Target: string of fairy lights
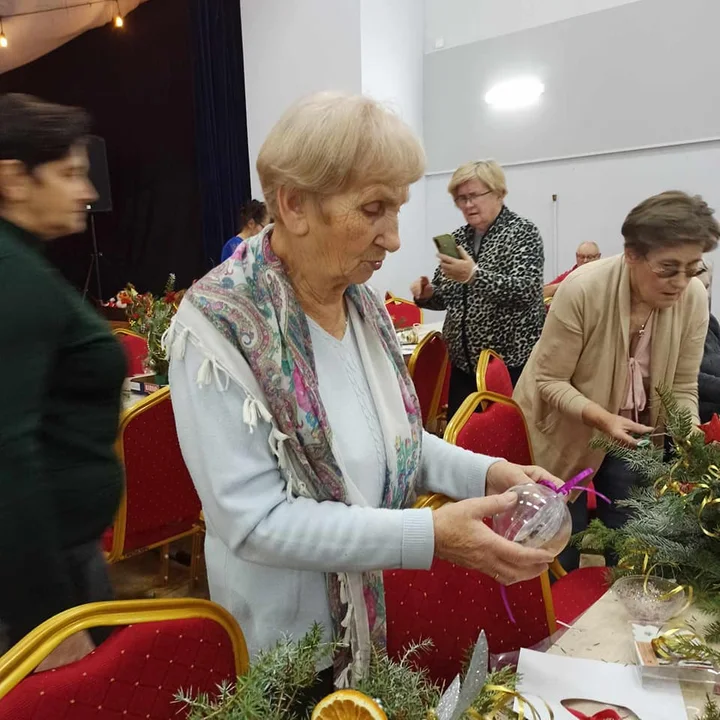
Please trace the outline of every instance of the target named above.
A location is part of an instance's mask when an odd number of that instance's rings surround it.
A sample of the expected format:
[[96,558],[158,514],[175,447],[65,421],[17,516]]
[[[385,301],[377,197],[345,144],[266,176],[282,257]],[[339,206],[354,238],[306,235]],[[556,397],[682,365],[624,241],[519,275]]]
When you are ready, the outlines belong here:
[[120,7],[119,0],[86,0],[76,4],[66,4],[60,7],[48,8],[26,12],[14,13],[10,15],[0,16],[0,49],[7,49],[10,44],[8,36],[6,35],[3,21],[16,17],[22,17],[52,12],[66,11],[75,8],[85,7],[95,5],[112,5],[116,8],[112,23],[115,28],[120,29],[124,27],[125,20]]

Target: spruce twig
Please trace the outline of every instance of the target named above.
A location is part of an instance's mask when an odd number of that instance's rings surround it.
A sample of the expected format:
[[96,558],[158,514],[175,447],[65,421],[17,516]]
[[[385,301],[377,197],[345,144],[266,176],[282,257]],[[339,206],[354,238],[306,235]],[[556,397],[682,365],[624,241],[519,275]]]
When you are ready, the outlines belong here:
[[706,703],[703,710],[703,714],[700,716],[699,720],[720,720],[720,709],[710,697],[709,694],[706,698]]

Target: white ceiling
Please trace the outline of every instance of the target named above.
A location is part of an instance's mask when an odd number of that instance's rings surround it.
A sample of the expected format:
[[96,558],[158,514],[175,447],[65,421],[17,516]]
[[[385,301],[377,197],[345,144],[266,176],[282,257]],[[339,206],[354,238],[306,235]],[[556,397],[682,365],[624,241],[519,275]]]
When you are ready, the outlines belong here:
[[[8,48],[0,48],[0,74],[32,61],[46,54],[90,29],[112,22],[118,7],[115,0],[88,3],[81,0],[0,0],[0,16],[8,43]],[[121,13],[124,17],[145,0],[118,0]],[[52,11],[25,16],[15,14],[46,10]]]

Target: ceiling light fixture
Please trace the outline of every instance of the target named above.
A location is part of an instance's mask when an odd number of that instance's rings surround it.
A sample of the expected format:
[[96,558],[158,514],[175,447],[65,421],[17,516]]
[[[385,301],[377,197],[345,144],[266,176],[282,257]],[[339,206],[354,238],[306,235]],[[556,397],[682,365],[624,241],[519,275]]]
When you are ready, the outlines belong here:
[[8,39],[4,33],[3,22],[1,17],[0,20],[0,48],[8,48]]
[[545,90],[544,84],[537,77],[520,77],[494,85],[485,95],[485,102],[498,109],[517,109],[529,106],[536,103]]

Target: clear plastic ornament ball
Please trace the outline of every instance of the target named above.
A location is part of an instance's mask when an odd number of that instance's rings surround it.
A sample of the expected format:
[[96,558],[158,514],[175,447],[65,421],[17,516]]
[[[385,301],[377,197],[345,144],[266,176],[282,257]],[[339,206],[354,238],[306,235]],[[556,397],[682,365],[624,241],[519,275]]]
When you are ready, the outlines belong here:
[[493,517],[493,530],[503,537],[527,547],[544,549],[556,555],[566,547],[572,534],[572,520],[563,495],[542,485],[531,483],[511,488],[518,496],[518,501],[515,506]]

